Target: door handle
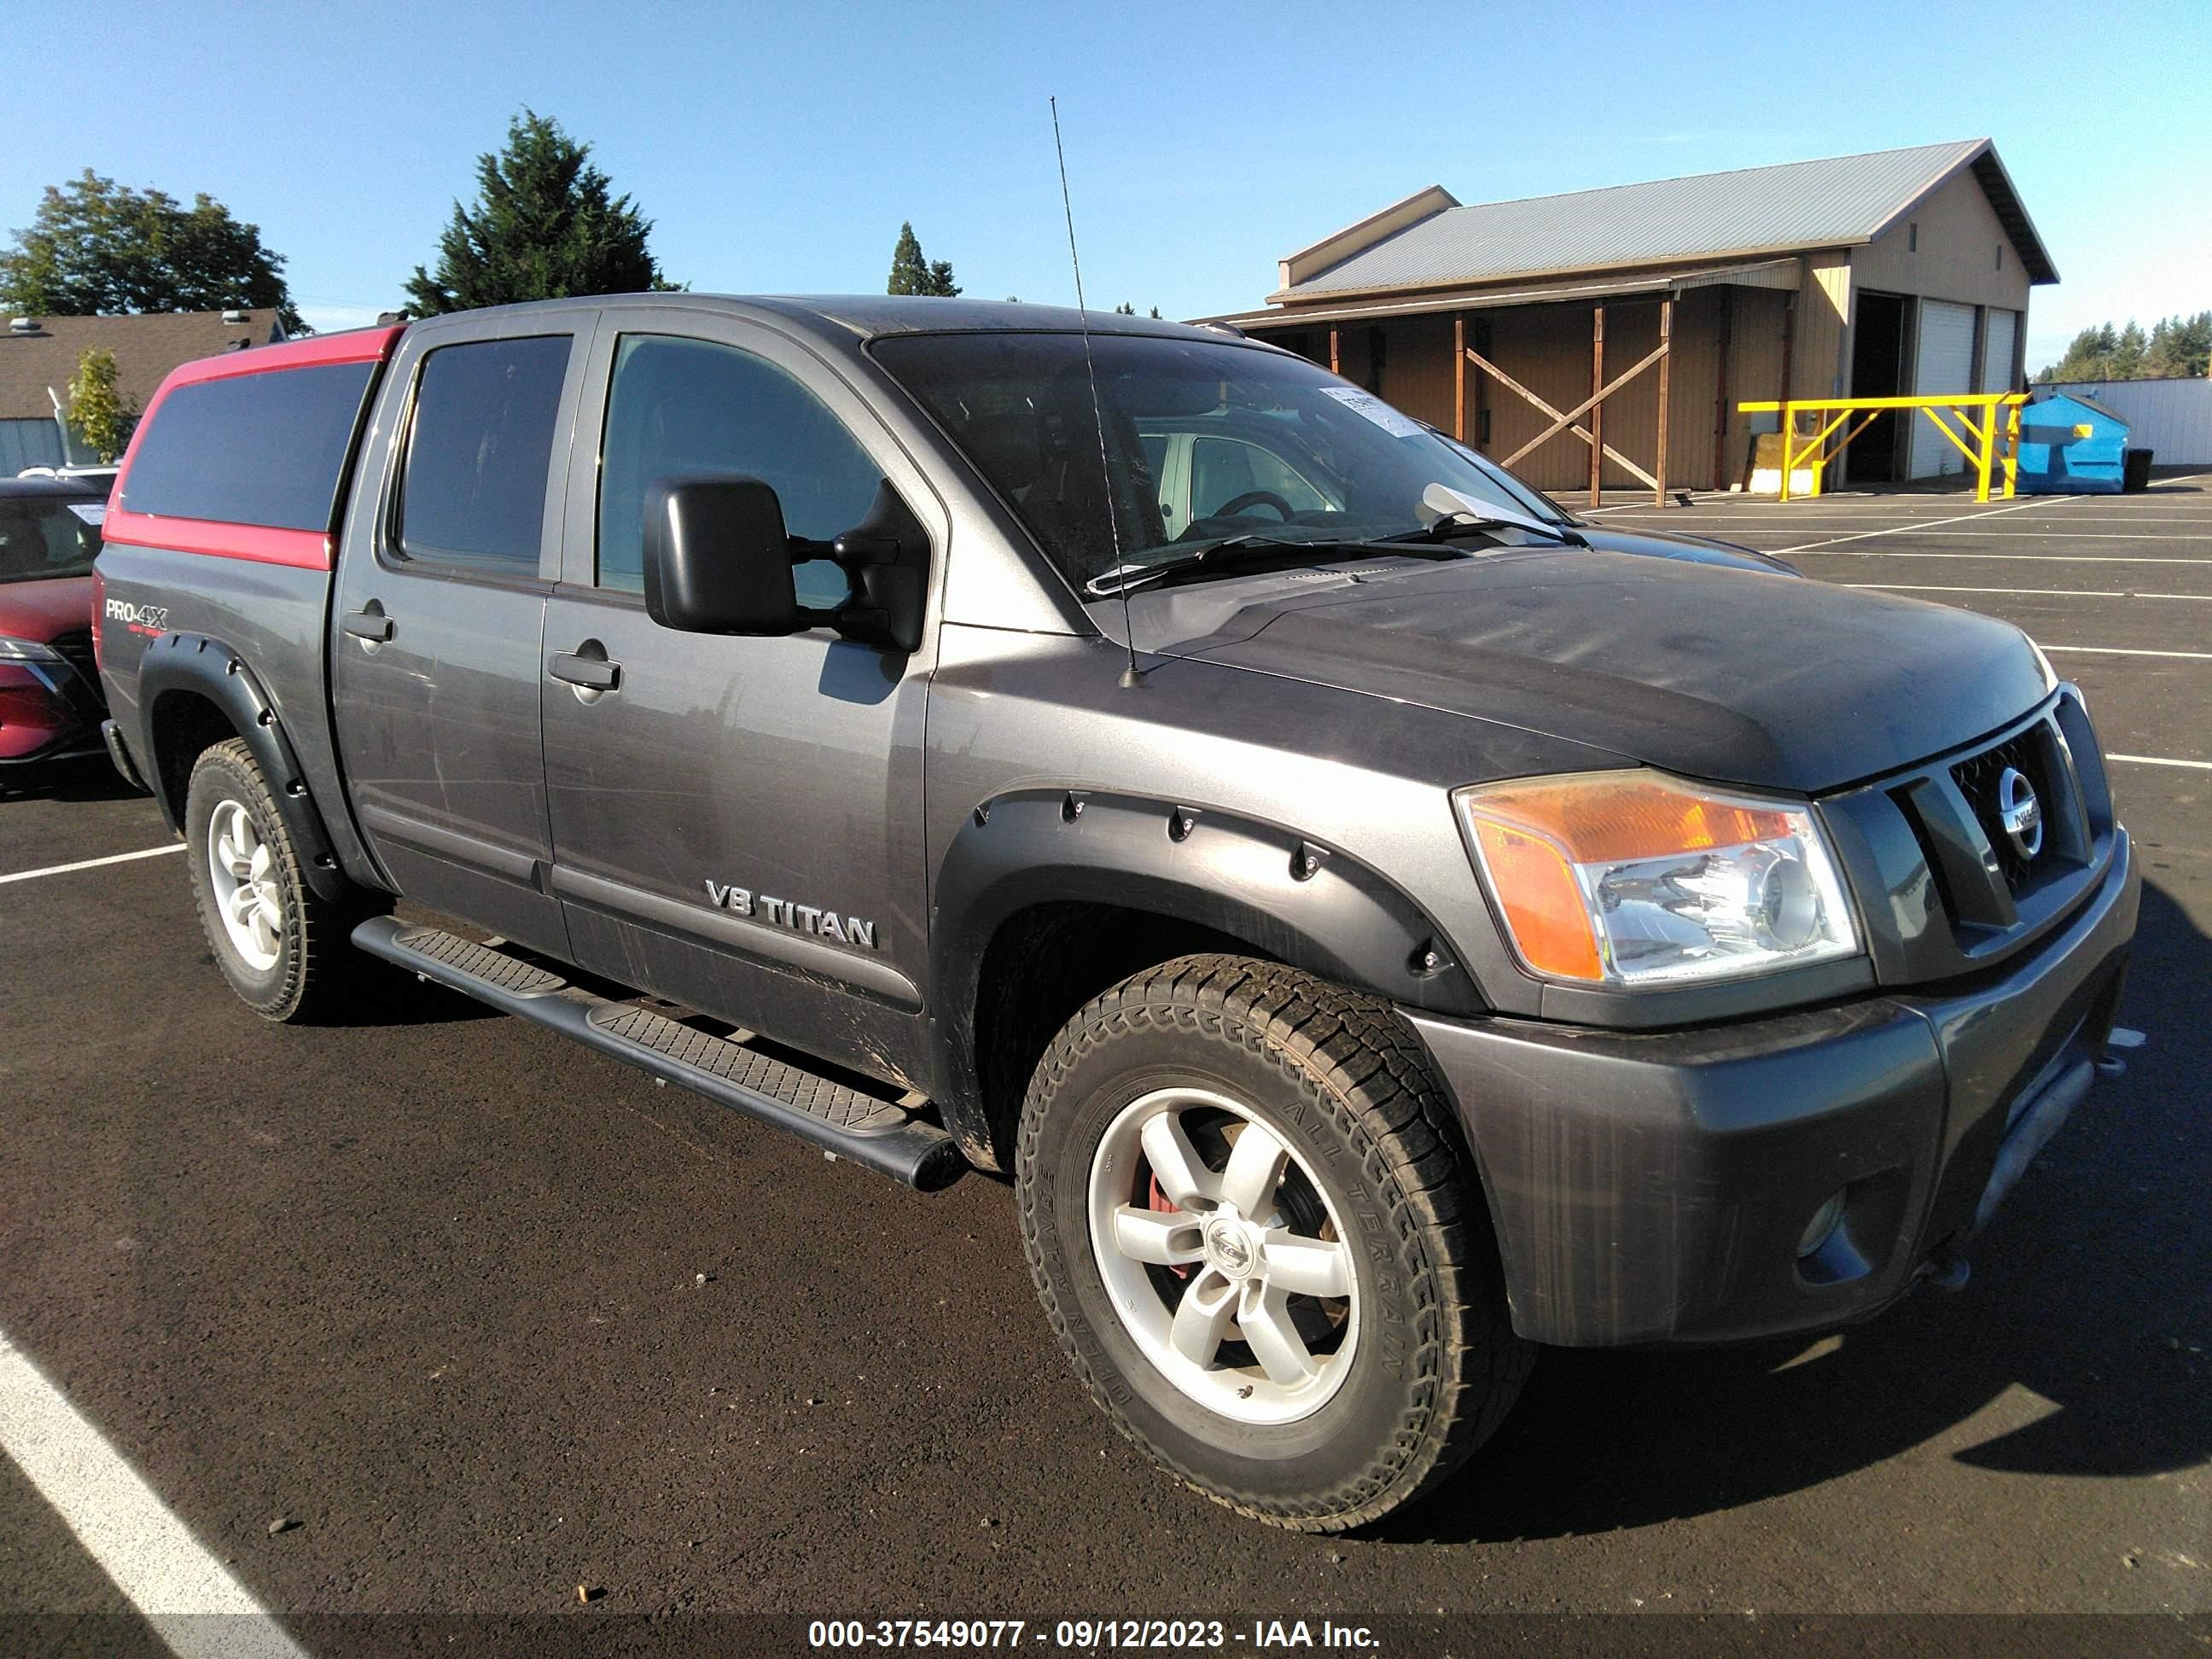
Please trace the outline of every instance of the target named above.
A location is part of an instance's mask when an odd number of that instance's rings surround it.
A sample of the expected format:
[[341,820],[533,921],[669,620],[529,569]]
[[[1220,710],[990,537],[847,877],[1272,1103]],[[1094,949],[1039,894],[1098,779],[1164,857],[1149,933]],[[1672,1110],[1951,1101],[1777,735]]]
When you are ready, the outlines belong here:
[[395,632],[394,620],[377,608],[347,614],[342,619],[342,627],[348,635],[367,641],[383,642],[392,641]]
[[621,664],[598,657],[571,653],[556,653],[550,659],[548,671],[553,678],[579,688],[598,691],[611,691],[620,688]]

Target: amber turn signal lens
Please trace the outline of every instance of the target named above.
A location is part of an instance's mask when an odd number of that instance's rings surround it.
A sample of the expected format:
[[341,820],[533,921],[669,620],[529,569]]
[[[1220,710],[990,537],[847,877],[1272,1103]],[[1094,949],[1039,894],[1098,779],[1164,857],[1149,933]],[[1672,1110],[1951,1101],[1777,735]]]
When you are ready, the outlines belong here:
[[1536,971],[1567,979],[1595,981],[1602,977],[1601,962],[1584,901],[1571,868],[1552,843],[1504,823],[1480,817],[1474,822],[1483,858],[1522,957]]
[[1602,775],[1482,792],[1475,809],[1482,820],[1502,820],[1551,841],[1576,863],[1594,864],[1662,856],[1766,840],[1791,833],[1790,813],[1705,797],[1649,774],[1627,772],[1616,781]]

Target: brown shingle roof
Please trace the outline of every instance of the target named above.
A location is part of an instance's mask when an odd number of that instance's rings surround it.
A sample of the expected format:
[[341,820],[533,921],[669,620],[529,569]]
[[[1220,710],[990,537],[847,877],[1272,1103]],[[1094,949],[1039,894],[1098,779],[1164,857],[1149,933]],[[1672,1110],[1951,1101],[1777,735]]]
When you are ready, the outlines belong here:
[[115,355],[120,392],[132,406],[142,410],[168,371],[185,362],[223,352],[242,339],[263,345],[277,337],[276,311],[265,308],[244,312],[245,324],[227,324],[222,312],[102,317],[53,317],[35,319],[37,332],[15,333],[11,318],[0,318],[0,419],[52,417],[48,386],[65,400],[82,350],[101,347]]

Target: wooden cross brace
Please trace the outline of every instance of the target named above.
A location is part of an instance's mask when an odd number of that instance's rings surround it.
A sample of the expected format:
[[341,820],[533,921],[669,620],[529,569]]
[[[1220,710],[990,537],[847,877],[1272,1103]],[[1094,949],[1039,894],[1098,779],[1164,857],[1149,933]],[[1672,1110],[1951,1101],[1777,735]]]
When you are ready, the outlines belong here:
[[[1589,447],[1595,441],[1589,430],[1579,422],[1580,417],[1668,356],[1671,343],[1664,342],[1654,351],[1572,410],[1563,413],[1470,348],[1464,348],[1468,361],[1553,420],[1552,425],[1504,459],[1503,465],[1509,467],[1528,453],[1565,430]],[[1656,477],[1607,443],[1596,444],[1602,453],[1655,490],[1661,487]]]

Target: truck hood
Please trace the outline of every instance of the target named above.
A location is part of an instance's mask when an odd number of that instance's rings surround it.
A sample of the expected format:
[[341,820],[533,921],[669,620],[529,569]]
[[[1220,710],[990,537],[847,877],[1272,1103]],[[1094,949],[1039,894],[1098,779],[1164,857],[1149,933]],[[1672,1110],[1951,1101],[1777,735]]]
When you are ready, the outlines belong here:
[[1623,530],[1591,521],[1577,521],[1573,527],[1594,550],[1677,559],[1724,567],[1761,570],[1781,574],[1796,574],[1796,568],[1778,558],[1733,543],[1668,531],[1649,529]]
[[[2017,628],[1969,611],[1750,570],[1602,551],[1516,550],[1460,562],[1258,576],[1139,595],[1132,617],[1139,647],[1426,706],[1604,749],[1680,775],[1758,787],[1814,793],[1880,775],[1985,733],[2034,705],[2051,685],[2039,652]],[[1170,646],[1178,614],[1211,631]]]

